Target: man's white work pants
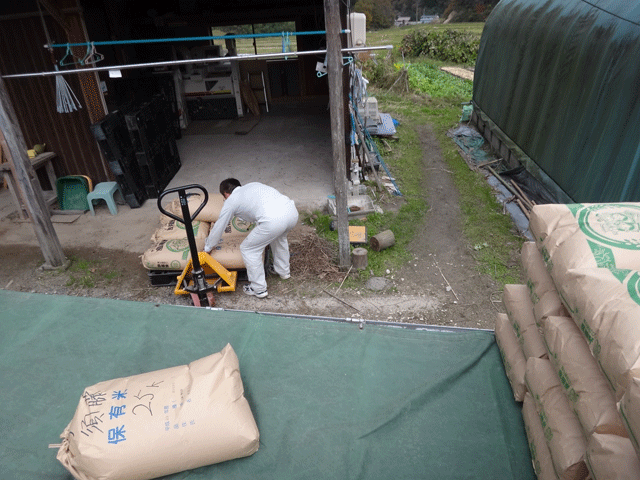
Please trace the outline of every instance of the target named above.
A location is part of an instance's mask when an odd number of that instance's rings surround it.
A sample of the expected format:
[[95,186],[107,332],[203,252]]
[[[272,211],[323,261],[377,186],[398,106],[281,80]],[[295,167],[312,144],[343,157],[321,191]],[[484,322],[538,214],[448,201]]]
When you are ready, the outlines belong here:
[[258,223],[251,231],[247,237],[240,245],[240,249],[246,268],[251,287],[256,292],[262,292],[267,290],[263,259],[263,253],[266,246],[270,244],[274,259],[274,270],[281,276],[290,274],[289,252],[287,234],[298,223],[298,214],[293,201],[290,205],[282,211],[280,216]]

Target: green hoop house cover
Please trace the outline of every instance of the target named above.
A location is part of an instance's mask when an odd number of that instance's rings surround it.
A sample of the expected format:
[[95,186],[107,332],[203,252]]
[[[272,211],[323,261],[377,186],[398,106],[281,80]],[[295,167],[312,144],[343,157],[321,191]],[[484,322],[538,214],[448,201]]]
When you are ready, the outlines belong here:
[[640,201],[640,134],[640,3],[615,0],[502,0],[491,13],[483,31],[475,73],[473,100],[476,111],[504,141],[517,146],[527,168],[552,190],[564,192],[563,201],[596,202]]

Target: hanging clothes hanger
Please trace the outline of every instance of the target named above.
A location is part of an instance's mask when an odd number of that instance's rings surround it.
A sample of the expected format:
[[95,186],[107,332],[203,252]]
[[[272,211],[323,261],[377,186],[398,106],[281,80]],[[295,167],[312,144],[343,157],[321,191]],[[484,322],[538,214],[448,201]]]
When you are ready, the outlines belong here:
[[[62,66],[72,65],[80,63],[80,62],[75,60],[75,57],[71,50],[70,44],[67,44],[67,49],[64,57],[59,61],[59,65]],[[68,60],[68,57],[70,57],[71,61]]]
[[104,59],[104,55],[97,52],[95,48],[94,41],[87,45],[87,52],[84,58],[79,62],[83,65],[93,65],[99,62]]

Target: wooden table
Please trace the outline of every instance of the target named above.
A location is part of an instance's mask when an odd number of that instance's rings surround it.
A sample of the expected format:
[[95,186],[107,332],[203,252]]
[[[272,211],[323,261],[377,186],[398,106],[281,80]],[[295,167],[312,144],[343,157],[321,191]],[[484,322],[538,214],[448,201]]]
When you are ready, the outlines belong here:
[[[30,159],[32,167],[35,171],[42,167],[44,167],[53,190],[43,191],[44,200],[47,205],[54,204],[57,200],[57,194],[56,189],[57,177],[53,168],[52,161],[57,155],[53,152],[45,152]],[[21,192],[17,185],[11,163],[8,162],[0,164],[0,179],[6,179],[14,203],[22,219],[28,218],[20,200]]]

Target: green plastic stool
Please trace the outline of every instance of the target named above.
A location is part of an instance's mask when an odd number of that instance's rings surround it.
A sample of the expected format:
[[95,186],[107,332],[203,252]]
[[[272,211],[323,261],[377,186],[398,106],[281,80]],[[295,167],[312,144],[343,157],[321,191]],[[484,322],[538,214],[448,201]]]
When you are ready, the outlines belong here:
[[87,194],[87,201],[92,214],[95,216],[95,212],[93,206],[93,200],[104,200],[107,204],[109,210],[112,215],[116,215],[118,210],[114,197],[116,192],[120,194],[120,197],[124,204],[124,198],[121,190],[117,182],[101,182],[96,185],[93,191]]

